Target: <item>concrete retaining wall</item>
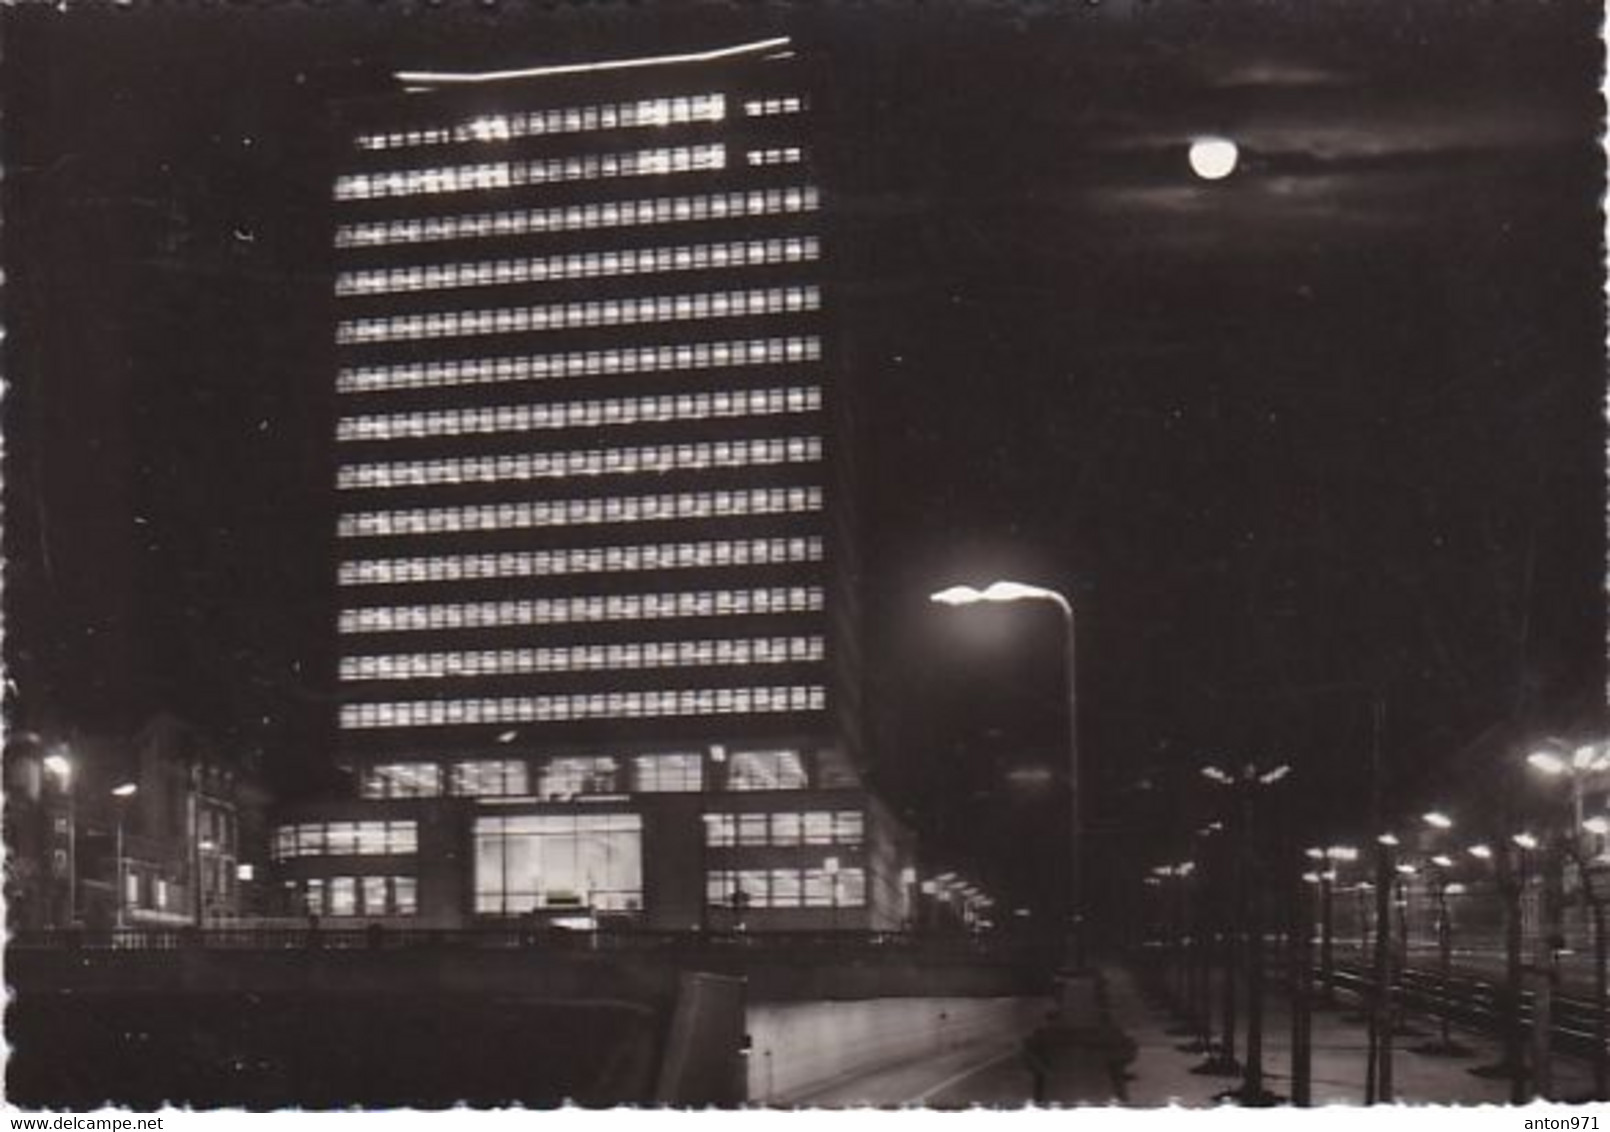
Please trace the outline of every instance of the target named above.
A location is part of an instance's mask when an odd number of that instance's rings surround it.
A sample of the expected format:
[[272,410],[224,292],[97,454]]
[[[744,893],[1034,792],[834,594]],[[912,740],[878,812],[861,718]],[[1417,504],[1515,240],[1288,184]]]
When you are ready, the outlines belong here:
[[1031,1030],[1049,1008],[1048,1000],[1035,998],[881,998],[852,1001],[751,1003],[746,1014],[751,1046],[748,1069],[749,1100],[753,1103],[789,1103],[830,1082],[966,1044],[1014,1038]]

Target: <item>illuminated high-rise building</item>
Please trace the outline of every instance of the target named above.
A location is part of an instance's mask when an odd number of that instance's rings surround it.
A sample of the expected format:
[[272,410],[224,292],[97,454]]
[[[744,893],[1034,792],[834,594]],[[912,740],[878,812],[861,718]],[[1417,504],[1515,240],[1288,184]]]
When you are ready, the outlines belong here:
[[277,830],[275,850],[289,896],[324,916],[410,916],[436,923],[530,914],[623,917],[658,927],[896,927],[908,917],[911,879],[902,834],[863,787],[850,377],[837,359],[826,195],[812,163],[813,103],[792,45],[782,38],[684,54],[478,73],[399,73],[396,93],[340,107],[334,187],[339,763],[351,769],[359,798],[302,809]]

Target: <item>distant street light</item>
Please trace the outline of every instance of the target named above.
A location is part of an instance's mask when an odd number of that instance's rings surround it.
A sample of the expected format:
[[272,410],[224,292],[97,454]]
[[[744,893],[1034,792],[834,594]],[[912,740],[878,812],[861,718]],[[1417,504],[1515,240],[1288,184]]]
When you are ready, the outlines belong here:
[[47,772],[57,779],[60,791],[66,801],[67,839],[66,884],[66,905],[65,926],[71,926],[77,920],[76,797],[73,788],[73,763],[65,754],[58,751],[47,755],[41,762]]
[[1439,830],[1448,830],[1455,824],[1448,815],[1439,811],[1429,811],[1422,816],[1425,823]]
[[1065,648],[1070,808],[1069,831],[1071,867],[1069,895],[1072,934],[1071,960],[1074,973],[1086,971],[1086,929],[1083,882],[1083,849],[1078,732],[1076,643],[1074,610],[1068,599],[1053,589],[998,579],[982,590],[963,585],[953,586],[932,594],[930,600],[953,607],[981,603],[1008,603],[1022,601],[1039,601],[1054,605],[1062,615],[1065,632]]

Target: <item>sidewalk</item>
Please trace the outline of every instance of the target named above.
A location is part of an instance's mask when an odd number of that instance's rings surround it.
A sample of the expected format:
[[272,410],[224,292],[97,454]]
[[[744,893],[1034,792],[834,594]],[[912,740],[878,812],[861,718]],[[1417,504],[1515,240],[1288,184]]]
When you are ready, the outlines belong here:
[[[1105,969],[1109,1007],[1115,1023],[1133,1039],[1138,1050],[1127,1089],[1127,1104],[1136,1107],[1169,1106],[1205,1107],[1217,1104],[1215,1094],[1240,1085],[1240,1078],[1195,1075],[1189,1071],[1204,1060],[1200,1054],[1182,1052],[1177,1048],[1191,1039],[1167,1033],[1179,1019],[1143,994],[1132,971],[1120,968]],[[1497,1062],[1500,1051],[1493,1038],[1456,1030],[1455,1037],[1474,1052],[1470,1058],[1424,1056],[1408,1049],[1435,1036],[1436,1022],[1413,1017],[1409,1020],[1420,1036],[1395,1037],[1394,1101],[1409,1104],[1508,1104],[1508,1081],[1474,1076],[1468,1069]],[[1367,1055],[1367,1030],[1344,1010],[1315,1011],[1312,1032],[1312,1104],[1363,1105]],[[1283,1097],[1290,1097],[1291,1020],[1288,999],[1277,987],[1270,986],[1264,1016],[1264,1088]],[[1556,1056],[1553,1063],[1556,1097],[1585,1096],[1591,1085],[1590,1069],[1580,1061]],[[1244,999],[1238,1015],[1237,1056],[1244,1057],[1246,1012]]]

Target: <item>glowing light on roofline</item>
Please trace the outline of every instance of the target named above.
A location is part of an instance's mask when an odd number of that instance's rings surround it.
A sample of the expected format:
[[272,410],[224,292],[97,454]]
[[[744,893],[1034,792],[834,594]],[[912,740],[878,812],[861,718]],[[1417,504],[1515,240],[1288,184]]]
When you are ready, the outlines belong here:
[[785,47],[792,41],[789,37],[777,37],[707,51],[558,65],[504,71],[466,72],[399,71],[392,76],[398,81],[416,87],[420,84],[443,85],[488,83],[533,78],[710,61]]

